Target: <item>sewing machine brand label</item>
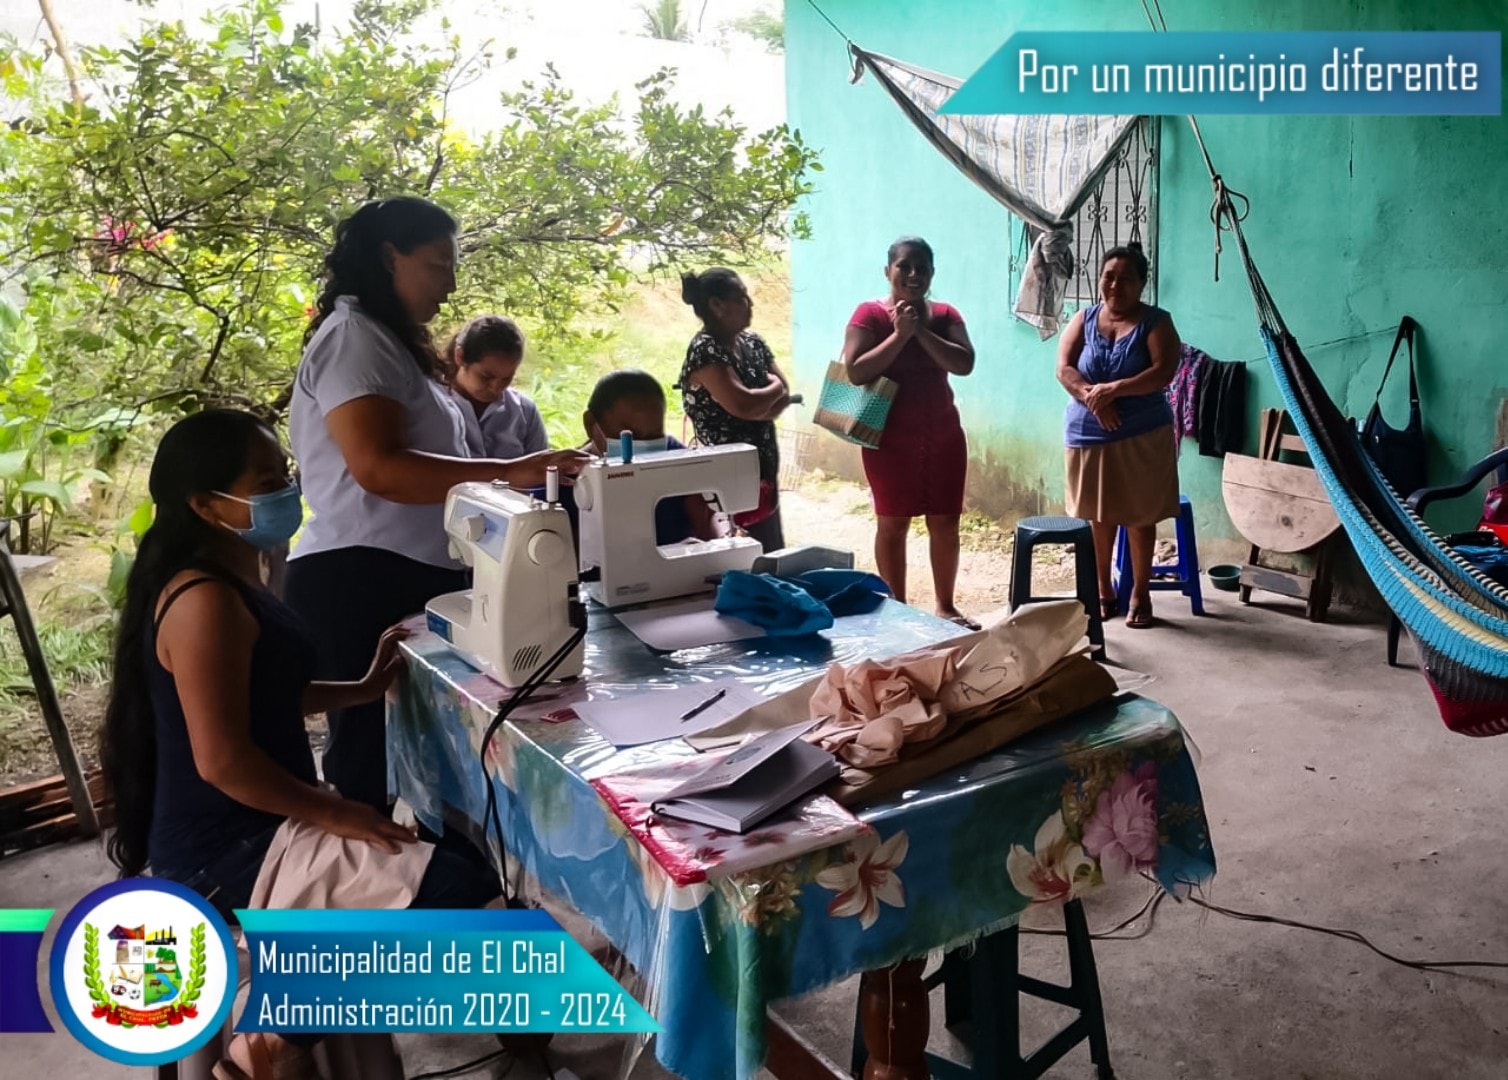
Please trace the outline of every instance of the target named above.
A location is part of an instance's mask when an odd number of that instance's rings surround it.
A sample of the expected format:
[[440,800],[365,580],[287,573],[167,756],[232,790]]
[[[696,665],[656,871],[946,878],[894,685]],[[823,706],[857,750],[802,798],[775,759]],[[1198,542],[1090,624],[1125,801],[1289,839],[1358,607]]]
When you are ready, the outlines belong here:
[[432,611],[426,611],[426,621],[427,629],[448,643],[453,643],[452,625],[450,621]]

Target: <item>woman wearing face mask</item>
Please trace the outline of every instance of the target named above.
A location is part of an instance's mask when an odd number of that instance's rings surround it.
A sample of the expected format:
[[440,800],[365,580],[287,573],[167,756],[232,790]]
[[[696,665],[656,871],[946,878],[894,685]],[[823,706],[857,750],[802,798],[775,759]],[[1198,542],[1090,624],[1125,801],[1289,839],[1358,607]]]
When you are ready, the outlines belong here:
[[760,473],[760,505],[753,511],[735,515],[734,522],[762,544],[766,552],[785,547],[778,502],[779,452],[774,421],[791,402],[789,383],[762,337],[749,331],[754,307],[747,289],[736,273],[722,267],[682,276],[682,297],[704,324],[689,344],[679,381],[686,415],[691,419],[698,440],[711,446],[742,442],[757,447]]
[[[312,518],[291,556],[286,583],[287,600],[314,632],[320,647],[320,676],[335,679],[358,678],[385,628],[419,611],[436,595],[465,588],[466,576],[449,553],[442,505],[451,487],[465,481],[503,480],[521,488],[544,482],[547,465],[570,477],[588,460],[578,451],[537,453],[513,460],[471,458],[462,414],[446,389],[434,380],[438,359],[427,328],[456,286],[457,224],[443,209],[419,198],[393,198],[365,205],[337,225],[334,246],[325,258],[325,281],[307,337],[291,403],[290,436]],[[381,809],[389,804],[382,704],[375,702],[331,709],[329,741],[323,757],[324,776],[347,796]]]
[[466,425],[468,446],[474,456],[507,459],[516,458],[548,449],[548,439],[540,412],[533,401],[513,386],[524,355],[524,337],[514,320],[496,314],[475,317],[451,338],[442,352],[442,377],[459,406]]
[[[303,520],[299,494],[273,432],[249,413],[213,410],[189,416],[166,433],[153,460],[149,482],[156,518],[141,540],[127,584],[102,739],[102,763],[117,815],[107,850],[124,877],[150,873],[180,882],[203,895],[228,918],[250,903],[260,871],[286,822],[308,828],[296,849],[287,833],[280,844],[279,873],[340,878],[308,882],[304,889],[336,900],[358,882],[364,895],[419,907],[477,907],[498,896],[497,878],[457,855],[432,849],[373,808],[319,786],[303,719],[308,715],[378,701],[396,672],[399,630],[382,635],[358,678],[348,682],[313,681],[315,643],[298,617],[261,585],[259,553],[286,544]],[[214,1075],[223,1078],[308,1075],[310,1037],[239,1036]]]

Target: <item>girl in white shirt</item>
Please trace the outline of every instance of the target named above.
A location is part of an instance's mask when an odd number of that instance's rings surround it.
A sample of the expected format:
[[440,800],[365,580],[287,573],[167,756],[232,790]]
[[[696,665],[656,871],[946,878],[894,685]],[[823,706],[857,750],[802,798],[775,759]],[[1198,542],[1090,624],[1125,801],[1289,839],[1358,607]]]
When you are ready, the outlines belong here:
[[[442,505],[451,487],[465,481],[503,480],[523,488],[543,483],[547,466],[556,465],[566,477],[578,472],[588,457],[576,451],[534,454],[509,461],[470,456],[462,413],[434,377],[438,359],[427,328],[456,286],[457,224],[443,209],[422,199],[404,197],[368,203],[336,226],[334,245],[325,260],[325,280],[297,373],[290,413],[290,440],[312,516],[291,556],[286,579],[286,600],[319,641],[318,678],[359,678],[386,627],[421,611],[433,596],[467,587],[463,567],[449,555]],[[388,804],[383,704],[379,702],[329,712],[329,741],[323,756],[323,776],[346,796],[386,811]]]
[[460,408],[467,428],[467,442],[474,456],[506,459],[519,457],[548,449],[548,439],[540,412],[532,400],[512,386],[524,356],[524,336],[515,322],[505,316],[489,314],[475,317],[450,339],[442,353],[442,377]]

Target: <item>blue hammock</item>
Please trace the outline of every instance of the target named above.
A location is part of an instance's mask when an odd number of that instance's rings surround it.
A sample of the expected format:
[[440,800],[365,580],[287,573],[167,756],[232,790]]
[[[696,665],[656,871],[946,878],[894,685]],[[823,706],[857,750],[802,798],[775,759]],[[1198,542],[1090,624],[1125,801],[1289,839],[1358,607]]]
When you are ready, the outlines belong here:
[[1297,430],[1311,452],[1311,460],[1366,571],[1417,645],[1423,672],[1436,697],[1442,719],[1451,730],[1480,737],[1508,732],[1508,593],[1450,548],[1403,502],[1364,451],[1357,431],[1334,403],[1285,324],[1251,256],[1231,194],[1213,171],[1216,188],[1215,216],[1218,226],[1234,233],[1255,302],[1260,328],[1278,388]]

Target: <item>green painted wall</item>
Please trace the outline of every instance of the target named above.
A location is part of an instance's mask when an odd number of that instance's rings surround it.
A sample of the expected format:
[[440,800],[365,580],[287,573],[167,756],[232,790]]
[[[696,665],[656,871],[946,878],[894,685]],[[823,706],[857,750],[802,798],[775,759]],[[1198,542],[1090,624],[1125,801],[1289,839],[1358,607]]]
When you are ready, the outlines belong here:
[[[1214,117],[1200,122],[1211,154],[1230,186],[1251,197],[1247,236],[1285,318],[1344,409],[1366,413],[1399,317],[1407,311],[1421,322],[1421,397],[1431,440],[1431,478],[1442,482],[1492,449],[1508,383],[1508,124],[1494,118]],[[846,44],[803,0],[786,3],[789,118],[822,153],[825,170],[808,206],[815,234],[792,251],[794,354],[798,378],[810,392],[839,348],[846,319],[858,301],[883,295],[884,250],[898,234],[924,234],[938,252],[935,295],[961,308],[980,353],[975,375],[954,383],[971,446],[970,504],[1004,519],[1061,506],[1063,392],[1052,377],[1057,345],[1012,319],[1007,263],[1016,242],[1016,223],[926,143],[872,78],[850,86]],[[1229,245],[1214,282],[1209,180],[1186,120],[1163,119],[1160,183],[1159,302],[1173,313],[1183,338],[1221,359],[1249,359],[1252,448],[1258,409],[1279,404],[1257,336],[1250,293]],[[1065,0],[1040,7],[979,0],[818,0],[839,27],[865,48],[960,77],[970,75],[1014,30],[1146,29],[1140,5],[1132,0]],[[1463,0],[1440,13],[1404,0],[1270,1],[1177,6],[1166,11],[1172,29],[1503,29],[1508,18],[1501,0]],[[1222,508],[1219,460],[1200,457],[1188,443],[1180,462],[1184,490],[1196,504],[1201,543],[1227,555],[1236,536]],[[1395,374],[1383,405],[1398,424],[1406,418],[1406,381]],[[1475,523],[1465,503],[1438,517],[1447,528]],[[1339,346],[1318,343],[1370,334]]]

